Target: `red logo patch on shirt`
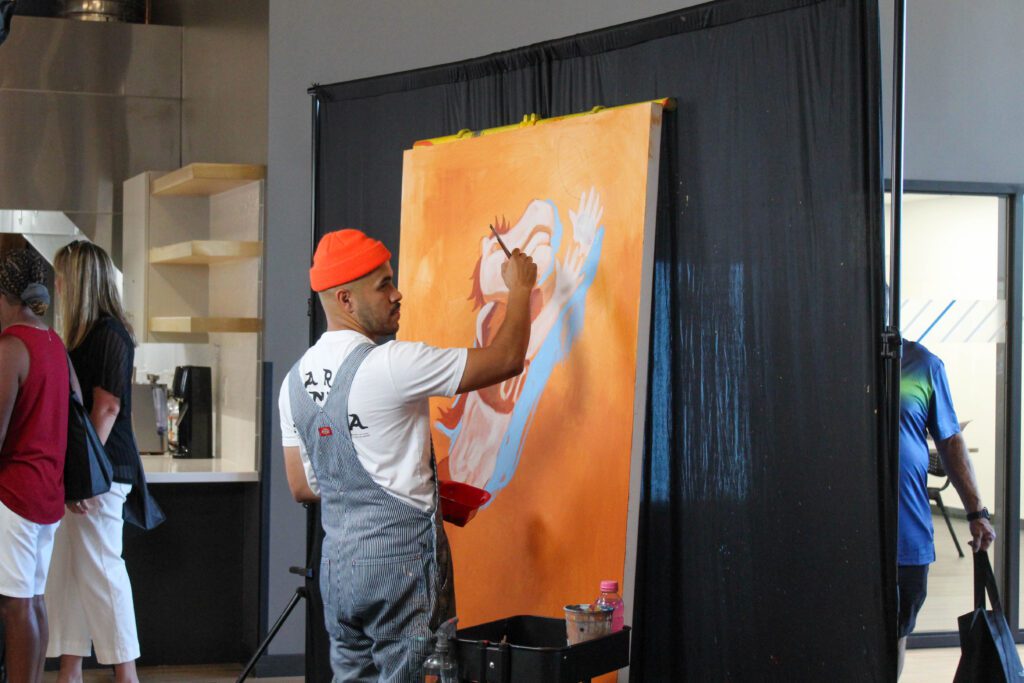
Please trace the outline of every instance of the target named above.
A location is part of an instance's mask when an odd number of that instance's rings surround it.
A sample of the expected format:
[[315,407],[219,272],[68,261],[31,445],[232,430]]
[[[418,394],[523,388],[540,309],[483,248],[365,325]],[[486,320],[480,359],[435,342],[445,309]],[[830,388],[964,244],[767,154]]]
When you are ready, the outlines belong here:
[[328,426],[323,426],[318,429],[318,432],[321,437],[328,437],[333,435],[332,429]]

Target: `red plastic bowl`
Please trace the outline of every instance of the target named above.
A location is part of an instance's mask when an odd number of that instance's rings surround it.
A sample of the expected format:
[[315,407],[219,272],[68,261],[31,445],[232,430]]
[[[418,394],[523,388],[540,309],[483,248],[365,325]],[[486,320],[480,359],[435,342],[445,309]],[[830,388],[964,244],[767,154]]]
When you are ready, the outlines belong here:
[[462,528],[475,516],[479,508],[487,503],[491,499],[491,494],[485,490],[461,482],[451,481],[439,481],[439,494],[443,519],[448,522]]

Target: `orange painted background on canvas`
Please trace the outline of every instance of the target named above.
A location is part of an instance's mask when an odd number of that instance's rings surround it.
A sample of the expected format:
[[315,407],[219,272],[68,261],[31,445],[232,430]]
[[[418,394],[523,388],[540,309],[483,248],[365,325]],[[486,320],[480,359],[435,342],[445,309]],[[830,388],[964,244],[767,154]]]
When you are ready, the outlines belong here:
[[[517,614],[561,616],[564,604],[592,601],[603,578],[622,579],[625,554],[642,252],[652,125],[660,123],[660,109],[644,104],[512,131],[406,151],[404,163],[399,281],[404,297],[400,338],[445,347],[472,347],[476,334],[477,313],[470,298],[474,272],[490,222],[516,223],[533,200],[552,200],[564,227],[557,258],[565,258],[573,242],[569,211],[578,209],[581,197],[593,188],[601,206],[602,237],[600,259],[586,297],[582,331],[565,358],[554,367],[528,429],[515,476],[465,529],[447,525],[454,555],[458,613],[462,627]],[[449,441],[435,425],[452,400],[434,400],[430,403],[434,442],[439,462],[447,458]]]

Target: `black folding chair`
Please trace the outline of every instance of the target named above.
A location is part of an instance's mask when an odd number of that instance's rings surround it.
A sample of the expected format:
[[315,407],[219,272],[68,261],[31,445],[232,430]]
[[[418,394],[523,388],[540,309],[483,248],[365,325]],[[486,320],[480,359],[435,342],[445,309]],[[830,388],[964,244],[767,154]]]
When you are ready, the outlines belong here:
[[941,487],[927,487],[927,491],[929,499],[935,502],[941,513],[945,521],[954,543],[960,558],[964,558],[964,553],[958,540],[949,516],[941,496],[941,492],[950,486],[951,482],[944,468],[939,455],[935,450],[929,449],[929,463],[928,474],[940,478],[945,478],[945,481]]

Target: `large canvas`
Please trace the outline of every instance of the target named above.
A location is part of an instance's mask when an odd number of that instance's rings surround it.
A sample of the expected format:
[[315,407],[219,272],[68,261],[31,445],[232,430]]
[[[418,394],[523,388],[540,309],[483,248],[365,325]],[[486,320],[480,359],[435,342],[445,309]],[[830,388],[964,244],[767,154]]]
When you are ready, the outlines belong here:
[[628,609],[631,597],[636,503],[642,445],[654,214],[662,105],[643,103],[442,143],[417,143],[404,157],[399,285],[404,295],[400,338],[446,347],[485,346],[503,321],[507,292],[500,275],[505,256],[488,228],[492,224],[510,249],[519,247],[538,263],[538,285],[533,293],[531,337],[525,373],[500,385],[431,404],[433,439],[441,477],[467,482],[491,491],[493,499],[466,528],[448,527],[454,556],[458,613],[463,626],[517,614],[561,616],[564,604],[593,600],[601,578],[622,580]]

